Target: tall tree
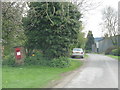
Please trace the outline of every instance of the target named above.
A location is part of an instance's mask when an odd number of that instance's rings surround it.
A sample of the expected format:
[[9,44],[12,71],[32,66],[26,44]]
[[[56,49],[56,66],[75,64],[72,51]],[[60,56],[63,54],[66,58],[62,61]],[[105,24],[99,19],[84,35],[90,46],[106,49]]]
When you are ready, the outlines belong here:
[[77,47],[79,48],[83,48],[84,50],[86,41],[85,34],[86,33],[80,32],[79,32],[78,37],[78,43]]
[[22,14],[24,8],[23,8],[25,4],[21,2],[2,2],[2,38],[3,42],[2,44],[4,47],[5,52],[9,52],[7,54],[11,53],[10,52],[10,49],[14,47],[14,46],[21,45],[23,44],[24,40],[24,30],[22,28],[22,18],[23,14],[22,16],[23,12]]
[[92,32],[93,31],[89,31],[87,37],[87,41],[85,47],[85,49],[91,51],[92,49],[92,44],[94,44],[94,38]]
[[79,20],[81,17],[81,15],[76,6],[71,3],[66,2],[31,2],[29,5],[30,11],[29,9],[27,17],[23,19],[25,30],[25,31],[27,38],[26,47],[31,51],[34,49],[38,49],[42,50],[45,56],[51,58],[53,58],[63,56],[67,56],[69,51],[70,47],[76,44],[77,44],[78,34],[78,33],[80,29],[81,23]]
[[104,35],[110,37],[111,41],[112,39],[113,45],[115,45],[117,44],[117,38],[118,38],[117,36],[114,40],[112,37],[118,35],[119,34],[118,27],[118,20],[117,11],[113,8],[109,6],[110,7],[105,8],[102,13],[103,19],[103,21],[101,25],[103,26],[103,32],[106,34]]

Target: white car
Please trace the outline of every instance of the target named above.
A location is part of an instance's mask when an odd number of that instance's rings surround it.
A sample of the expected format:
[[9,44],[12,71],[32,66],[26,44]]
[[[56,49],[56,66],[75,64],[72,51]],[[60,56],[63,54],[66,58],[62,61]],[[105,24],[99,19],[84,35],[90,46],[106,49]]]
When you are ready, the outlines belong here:
[[74,48],[72,52],[72,58],[76,57],[74,56],[80,56],[78,57],[84,58],[84,52],[82,48]]

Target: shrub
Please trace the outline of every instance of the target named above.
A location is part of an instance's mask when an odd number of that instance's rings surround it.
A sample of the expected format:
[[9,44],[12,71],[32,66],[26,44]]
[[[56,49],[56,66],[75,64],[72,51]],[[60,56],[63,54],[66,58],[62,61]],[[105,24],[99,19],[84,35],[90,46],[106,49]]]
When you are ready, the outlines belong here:
[[26,65],[41,65],[45,66],[48,65],[49,61],[49,60],[44,57],[43,57],[42,53],[38,53],[40,52],[36,53],[35,52],[35,56],[27,56],[24,61]]
[[42,54],[38,53],[36,54],[34,55],[36,56],[32,56],[26,57],[25,61],[25,65],[39,65],[44,66],[57,67],[63,68],[64,67],[68,67],[70,64],[70,59],[69,61],[67,57],[63,57],[51,59],[51,60],[44,57],[43,56]]
[[105,52],[106,55],[111,54],[112,54],[112,50],[117,49],[117,47],[115,46],[108,48]]
[[9,54],[11,55],[6,55],[4,56],[2,61],[2,65],[14,65],[15,63],[15,59],[13,54]]
[[86,53],[90,53],[92,51],[88,50],[85,50]]
[[109,48],[105,51],[105,53],[106,55],[111,54],[111,55],[120,56],[120,47],[114,46]]
[[116,56],[120,56],[120,47],[116,49],[113,49],[111,52],[111,54]]
[[111,54],[117,56],[118,54],[118,49],[113,49],[111,52]]
[[61,57],[57,58],[54,58],[54,59],[50,61],[49,65],[52,67],[61,67],[59,68],[68,67],[70,64],[70,60],[66,57]]
[[120,56],[120,46],[118,49],[118,56]]

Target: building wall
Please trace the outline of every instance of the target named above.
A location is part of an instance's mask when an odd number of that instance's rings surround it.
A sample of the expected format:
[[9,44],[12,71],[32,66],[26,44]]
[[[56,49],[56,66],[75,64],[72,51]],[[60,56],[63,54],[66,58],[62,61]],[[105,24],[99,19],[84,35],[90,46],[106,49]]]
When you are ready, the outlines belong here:
[[[111,39],[109,38],[105,39],[104,39],[98,42],[98,51],[100,53],[104,52],[109,48],[113,46],[114,46]],[[92,45],[92,51],[94,52],[98,52],[95,50],[97,50],[96,44]],[[118,36],[117,39],[118,44],[116,45],[120,46],[120,36]],[[112,37],[113,40],[115,40],[115,37]]]
[[108,48],[113,46],[112,41],[109,39],[105,39],[99,42],[99,51],[100,53],[106,51]]

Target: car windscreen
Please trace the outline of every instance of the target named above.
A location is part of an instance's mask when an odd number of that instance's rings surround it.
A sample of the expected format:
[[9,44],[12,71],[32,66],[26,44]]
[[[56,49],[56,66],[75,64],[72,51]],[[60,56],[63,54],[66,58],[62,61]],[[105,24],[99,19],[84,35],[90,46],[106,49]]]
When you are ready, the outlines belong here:
[[74,48],[73,51],[83,51],[83,50],[78,48]]

